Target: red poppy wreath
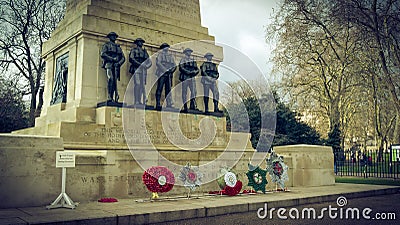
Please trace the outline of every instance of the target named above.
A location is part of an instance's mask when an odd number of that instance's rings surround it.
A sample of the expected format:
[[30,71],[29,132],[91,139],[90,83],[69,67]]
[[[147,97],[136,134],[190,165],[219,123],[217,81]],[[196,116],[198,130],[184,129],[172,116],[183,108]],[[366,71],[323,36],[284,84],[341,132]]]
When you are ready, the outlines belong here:
[[174,174],[166,167],[160,166],[156,166],[150,168],[145,171],[142,177],[142,180],[145,185],[149,191],[157,193],[162,193],[170,191],[173,187],[175,183],[175,179]]

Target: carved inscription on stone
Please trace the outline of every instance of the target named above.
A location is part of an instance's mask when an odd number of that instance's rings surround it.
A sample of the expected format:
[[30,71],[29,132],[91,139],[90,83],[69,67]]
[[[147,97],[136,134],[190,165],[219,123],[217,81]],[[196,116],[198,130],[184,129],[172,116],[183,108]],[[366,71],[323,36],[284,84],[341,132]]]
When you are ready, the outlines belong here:
[[195,22],[200,22],[199,0],[173,0],[175,1],[169,0],[153,0],[149,1],[137,0],[130,0],[128,1],[123,1],[128,5],[137,8],[143,8],[146,10],[156,14],[167,16],[171,18],[176,18],[184,20],[187,20]]
[[[117,194],[125,194],[138,196],[138,193],[146,193],[146,187],[142,183],[141,178],[143,173],[131,173],[123,175],[86,175],[80,176],[80,185],[91,186],[96,186],[101,187],[112,186],[124,187],[127,183],[128,187],[127,189],[119,188],[117,189],[121,192]],[[101,190],[98,191],[102,192]],[[113,193],[116,194],[118,193]]]
[[[163,16],[174,18],[185,21],[189,21],[195,23],[200,23],[200,17],[199,0],[117,0],[109,0],[109,1],[119,5],[127,6],[133,8],[146,11]],[[66,10],[68,13],[79,9],[90,3],[89,1],[75,0],[67,0]]]
[[[124,129],[119,127],[115,127],[111,128],[103,128],[90,132],[86,132],[83,134],[86,138],[90,138],[92,140],[96,140],[96,142],[100,142],[112,144],[126,144],[125,134],[126,135],[130,145],[149,145],[153,144],[160,145],[172,145],[176,144],[183,145],[187,143],[187,139],[191,139],[193,140],[199,138],[199,133],[195,132],[186,132],[182,133],[178,132],[169,132],[167,136],[172,136],[172,141],[169,140],[163,131],[151,131],[132,129],[126,129],[124,132]],[[208,140],[212,140],[211,146],[225,146],[229,139],[229,135],[225,134],[226,135],[220,134],[215,137],[207,137],[207,134],[202,134],[206,136],[200,140],[198,144],[205,144],[201,142],[208,142]]]
[[132,175],[124,176],[125,175],[116,176],[111,175],[107,176],[81,176],[81,182],[84,184],[98,183],[113,182],[126,182],[130,180],[134,180],[136,178]]

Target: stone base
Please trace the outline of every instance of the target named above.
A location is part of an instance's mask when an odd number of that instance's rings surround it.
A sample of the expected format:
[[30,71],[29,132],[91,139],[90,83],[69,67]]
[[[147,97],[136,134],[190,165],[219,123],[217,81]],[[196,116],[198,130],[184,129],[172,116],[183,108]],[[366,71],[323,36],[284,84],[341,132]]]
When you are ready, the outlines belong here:
[[[55,152],[62,150],[76,153],[76,167],[67,169],[66,191],[73,201],[80,202],[95,201],[103,197],[146,199],[150,198],[151,194],[141,181],[144,170],[151,166],[163,165],[165,158],[179,165],[184,165],[188,162],[195,166],[205,165],[219,157],[226,149],[215,146],[199,151],[184,150],[165,146],[160,146],[158,150],[159,155],[154,154],[154,149],[138,146],[131,150],[126,145],[119,143],[111,144],[97,143],[93,142],[95,137],[86,138],[87,142],[65,142],[60,138],[42,137],[38,136],[8,135],[0,134],[0,155],[2,159],[0,166],[0,208],[36,206],[44,206],[50,204],[61,192],[61,169],[55,167]],[[334,185],[333,156],[330,148],[323,146],[293,145],[295,146],[281,146],[273,148],[276,152],[284,157],[284,161],[289,167],[289,180],[286,184],[287,187]],[[255,151],[248,145],[245,150],[235,150],[235,144],[230,144],[228,155],[220,164],[234,165],[233,169],[238,175],[238,179],[243,182],[243,189],[250,189],[247,185],[248,161]],[[201,185],[193,194],[207,193],[219,189],[216,181],[205,176],[203,180],[212,181]],[[147,155],[149,159],[146,168],[141,167],[132,155],[130,151],[140,151],[140,154]],[[171,192],[159,194],[161,196],[184,196],[188,192],[183,186],[175,185]],[[249,138],[248,134],[233,133],[232,141]],[[266,190],[275,190],[275,185],[269,180]],[[176,183],[179,183],[179,171],[174,171]],[[102,107],[105,112],[110,107]],[[265,160],[261,167],[265,169]],[[238,158],[238,163],[232,163]]]
[[[35,206],[43,206],[52,202],[61,192],[61,169],[55,167],[56,151],[64,150],[62,138],[21,135],[14,135],[0,134],[0,157],[2,162],[0,164],[0,208]],[[70,185],[67,182],[67,191]]]
[[178,113],[181,111],[177,108],[173,107],[163,107],[159,108],[155,107],[155,110],[159,111],[170,112],[174,112]]
[[209,113],[204,113],[205,115],[209,115],[217,117],[223,117],[224,115],[224,113],[222,112],[207,112]]
[[289,167],[289,180],[292,187],[305,186],[315,186],[334,185],[335,183],[333,151],[331,147],[314,145],[290,145],[288,146],[278,146],[274,147],[274,151],[278,154],[284,156],[284,161]]
[[[0,154],[3,161],[0,167],[0,208],[38,206],[48,205],[61,193],[61,169],[55,167],[55,151],[64,150],[76,153],[76,167],[67,169],[66,191],[73,201],[80,202],[95,201],[103,197],[148,199],[151,195],[142,182],[142,177],[144,170],[136,161],[127,147],[122,145],[106,146],[100,144],[91,146],[87,145],[71,144],[63,145],[62,138],[55,138],[32,136],[0,135]],[[197,151],[179,150],[174,149],[170,150],[159,150],[160,158],[150,158],[152,167],[163,163],[163,156],[180,165],[185,165],[188,161],[193,165],[203,165],[215,159],[222,153],[223,149],[219,149]],[[238,174],[239,178],[245,185],[248,158],[253,154],[253,150],[249,148],[244,151],[230,151],[231,156],[224,163],[232,164],[231,160],[239,156],[240,160],[233,168]],[[203,185],[192,193],[197,194],[219,189],[218,184],[214,181]],[[187,191],[184,187],[175,185],[171,192],[159,194],[161,196],[186,195]],[[152,155],[151,149],[137,148],[144,154]],[[178,184],[179,171],[173,171]]]
[[[94,109],[80,108],[76,108],[73,112],[62,110],[63,104],[57,104],[48,109],[48,114],[43,117],[37,118],[35,127],[20,130],[12,132],[16,134],[41,135],[50,136],[63,137],[65,142],[86,142],[105,143],[105,135],[118,136],[120,141],[124,141],[123,120],[123,114],[129,115],[129,119],[136,122],[132,123],[136,130],[144,131],[143,127],[137,127],[142,121],[144,117],[146,119],[145,124],[140,125],[145,126],[145,125],[155,133],[164,133],[161,123],[174,122],[171,126],[177,126],[185,134],[189,134],[193,138],[199,136],[200,128],[200,121],[207,118],[211,119],[216,126],[217,130],[217,136],[216,140],[224,139],[226,136],[226,122],[225,118],[213,118],[222,116],[212,114],[207,116],[197,111],[193,111],[197,113],[180,113],[178,108],[163,108],[162,111],[158,111],[147,105],[142,107],[128,106],[120,107],[102,106]],[[161,120],[162,117],[171,118],[166,121]],[[209,124],[210,128],[214,130],[214,125]],[[91,116],[83,117],[82,114],[87,114]],[[89,134],[93,134],[94,140]],[[76,116],[76,119],[71,118]],[[68,117],[71,113],[73,115]],[[109,142],[112,144],[116,142]]]
[[123,105],[124,104],[120,102],[116,102],[108,100],[108,101],[98,103],[97,106],[98,107],[108,106],[113,107],[122,107]]
[[[151,194],[142,182],[142,177],[144,169],[139,166],[128,150],[110,150],[105,153],[100,151],[97,155],[80,155],[78,150],[77,167],[68,171],[68,190],[70,197],[76,201],[92,201],[104,197],[127,198],[149,198]],[[222,152],[208,151],[203,151],[199,153],[192,152],[190,153],[182,151],[178,152],[165,150],[160,152],[163,155],[169,155],[174,157],[174,162],[184,166],[188,161],[193,165],[202,165],[214,159],[215,155],[219,154]],[[246,175],[248,158],[252,153],[247,151],[233,169],[239,173],[239,179],[245,184],[247,181]],[[206,193],[212,190],[219,190],[218,184],[214,181],[203,185],[191,193],[197,194]],[[172,196],[176,195],[183,196],[188,192],[183,186],[175,185],[173,189],[167,193],[160,193],[160,196]],[[179,178],[179,171],[174,171],[176,183],[180,183]]]
[[180,113],[190,114],[201,115],[205,115],[219,117],[224,117],[224,113],[222,112],[208,112],[206,113],[202,111],[198,110],[188,109],[187,112],[186,112],[182,110],[181,109]]
[[143,109],[148,110],[155,110],[155,107],[150,105],[140,104],[136,104],[132,105],[124,105],[124,107],[131,108]]
[[[163,165],[166,159],[182,166],[188,162],[195,166],[204,165],[221,156],[222,152],[229,151],[226,158],[221,161],[222,165],[235,165],[234,170],[239,173],[239,179],[246,183],[247,162],[254,152],[250,142],[250,135],[246,133],[226,133],[226,119],[209,116],[165,111],[147,110],[140,108],[125,108],[104,106],[94,109],[95,120],[90,122],[82,121],[69,121],[55,122],[42,126],[18,131],[27,133],[58,136],[59,144],[51,144],[46,137],[28,137],[35,138],[35,143],[24,140],[26,136],[0,135],[0,155],[14,155],[5,159],[4,168],[0,172],[0,187],[5,190],[0,197],[12,196],[18,200],[8,200],[0,203],[0,207],[44,206],[49,204],[60,194],[61,186],[61,169],[55,168],[55,150],[62,150],[76,152],[76,168],[67,168],[67,183],[66,190],[71,199],[78,202],[93,201],[103,197],[128,198],[149,198],[151,194],[142,183],[143,171],[151,166]],[[219,189],[216,182],[210,182],[197,189],[195,193],[201,193]],[[171,192],[162,194],[161,196],[184,195],[188,192],[184,187],[176,185]],[[130,152],[135,151],[148,158],[142,168]],[[25,163],[36,151],[39,158],[35,161],[35,165]],[[25,189],[17,189],[13,190],[12,186],[29,187]],[[205,148],[196,148],[198,142],[202,145],[206,142]],[[187,138],[197,142],[191,144],[185,142]],[[30,187],[32,182],[41,189]],[[26,154],[18,149],[29,149]],[[179,171],[174,171],[177,182]],[[172,136],[166,136],[166,131],[170,131]],[[207,141],[208,136],[213,136],[209,143]],[[46,185],[37,185],[38,180]],[[129,124],[124,127],[123,119]],[[206,135],[204,140],[200,139],[201,135]],[[23,199],[32,199],[25,203]],[[49,142],[48,150],[44,148]],[[238,163],[232,160],[240,159]],[[132,146],[129,150],[127,143]],[[182,133],[175,130],[177,127]],[[25,165],[20,165],[20,160]]]
[[188,109],[187,112],[186,112],[182,110],[181,109],[180,113],[191,114],[196,114],[197,115],[204,114],[204,112],[197,109],[197,110],[192,109]]

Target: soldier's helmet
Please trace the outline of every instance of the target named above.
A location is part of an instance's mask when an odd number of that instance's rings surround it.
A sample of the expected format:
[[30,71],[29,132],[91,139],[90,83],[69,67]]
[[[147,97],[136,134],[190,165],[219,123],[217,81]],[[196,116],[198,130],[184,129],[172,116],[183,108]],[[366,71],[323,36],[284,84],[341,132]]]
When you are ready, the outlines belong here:
[[185,48],[183,51],[183,53],[189,52],[192,53],[193,51],[193,50],[189,48]]
[[215,56],[211,53],[209,52],[204,55],[205,58],[211,57]]
[[116,36],[114,37],[118,38],[118,35],[114,32],[110,32],[106,37],[110,38],[112,36]]
[[139,42],[145,43],[145,42],[142,38],[138,38],[133,42],[136,44]]
[[167,47],[170,47],[170,45],[166,43],[162,43],[164,44],[161,44],[160,49],[163,49]]

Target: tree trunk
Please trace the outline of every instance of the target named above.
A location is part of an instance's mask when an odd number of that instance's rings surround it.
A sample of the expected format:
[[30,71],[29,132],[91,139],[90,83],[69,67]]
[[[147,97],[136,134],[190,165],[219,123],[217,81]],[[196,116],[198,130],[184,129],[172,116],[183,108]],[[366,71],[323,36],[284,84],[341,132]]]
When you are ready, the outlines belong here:
[[31,127],[35,126],[35,119],[36,103],[36,95],[37,91],[33,91],[31,95],[30,107],[29,114],[29,127]]
[[400,114],[397,110],[396,117],[394,132],[393,139],[392,141],[395,143],[393,144],[400,144]]
[[44,87],[42,87],[44,86],[40,87],[39,92],[39,100],[38,105],[35,111],[35,119],[36,117],[40,117],[40,116],[42,109],[43,103],[43,99]]
[[330,126],[330,131],[332,131],[336,124],[340,129],[340,119],[339,102],[339,98],[337,97],[331,101],[330,112],[329,118]]

